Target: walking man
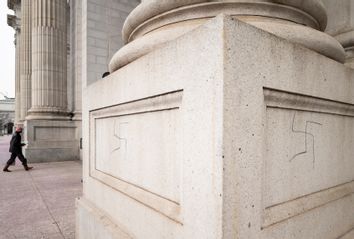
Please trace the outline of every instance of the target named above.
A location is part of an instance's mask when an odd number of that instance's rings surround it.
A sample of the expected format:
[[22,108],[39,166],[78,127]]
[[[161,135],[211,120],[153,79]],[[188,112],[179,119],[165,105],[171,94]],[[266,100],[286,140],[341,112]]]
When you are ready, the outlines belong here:
[[26,171],[27,171],[33,168],[34,167],[29,167],[27,164],[27,160],[22,153],[22,147],[26,145],[23,143],[21,143],[21,138],[22,128],[17,126],[15,134],[13,135],[11,140],[10,143],[10,147],[9,152],[11,152],[11,156],[9,160],[7,161],[6,165],[3,170],[5,172],[12,172],[8,169],[11,164],[13,164],[17,156],[22,163]]

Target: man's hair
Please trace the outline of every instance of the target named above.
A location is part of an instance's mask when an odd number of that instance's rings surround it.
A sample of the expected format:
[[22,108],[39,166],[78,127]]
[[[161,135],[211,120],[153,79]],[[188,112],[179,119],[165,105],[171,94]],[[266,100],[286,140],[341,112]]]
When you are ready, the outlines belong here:
[[110,72],[105,72],[104,74],[103,72],[102,78],[104,78],[109,75],[110,75]]

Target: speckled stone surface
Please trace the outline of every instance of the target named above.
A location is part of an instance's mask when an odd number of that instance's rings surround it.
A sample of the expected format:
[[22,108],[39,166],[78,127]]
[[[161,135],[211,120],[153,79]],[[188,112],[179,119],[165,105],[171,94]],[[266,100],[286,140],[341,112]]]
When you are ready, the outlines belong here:
[[[84,197],[78,201],[78,236],[83,239],[150,238],[189,239],[193,238],[214,239],[330,239],[351,237],[354,220],[354,184],[353,179],[354,109],[353,70],[320,54],[225,15],[220,15],[205,24],[160,48],[142,57],[87,88],[84,93],[83,121],[84,175]],[[126,237],[120,237],[121,231],[125,232]]]

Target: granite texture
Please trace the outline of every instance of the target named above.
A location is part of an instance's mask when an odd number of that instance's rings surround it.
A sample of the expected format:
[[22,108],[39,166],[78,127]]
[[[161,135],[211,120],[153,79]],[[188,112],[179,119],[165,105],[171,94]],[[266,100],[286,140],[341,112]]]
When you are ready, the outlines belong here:
[[322,239],[333,239],[350,235],[354,223],[353,170],[353,159],[354,111],[353,70],[320,54],[225,15],[220,15],[192,31],[136,60],[102,80],[93,84],[84,92],[83,123],[84,147],[84,195],[77,209],[79,234],[90,225],[97,225],[90,234],[83,234],[85,239],[96,238],[103,232],[115,239],[118,234],[113,231],[118,228],[132,238],[197,238]]

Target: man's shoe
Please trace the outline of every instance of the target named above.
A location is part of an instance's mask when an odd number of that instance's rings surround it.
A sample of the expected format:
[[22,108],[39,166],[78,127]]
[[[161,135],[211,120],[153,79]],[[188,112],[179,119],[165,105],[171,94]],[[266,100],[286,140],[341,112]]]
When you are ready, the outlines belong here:
[[30,167],[26,166],[25,169],[27,171],[33,169],[33,167]]
[[8,169],[10,165],[8,164],[7,163],[3,170],[5,172],[12,172]]

